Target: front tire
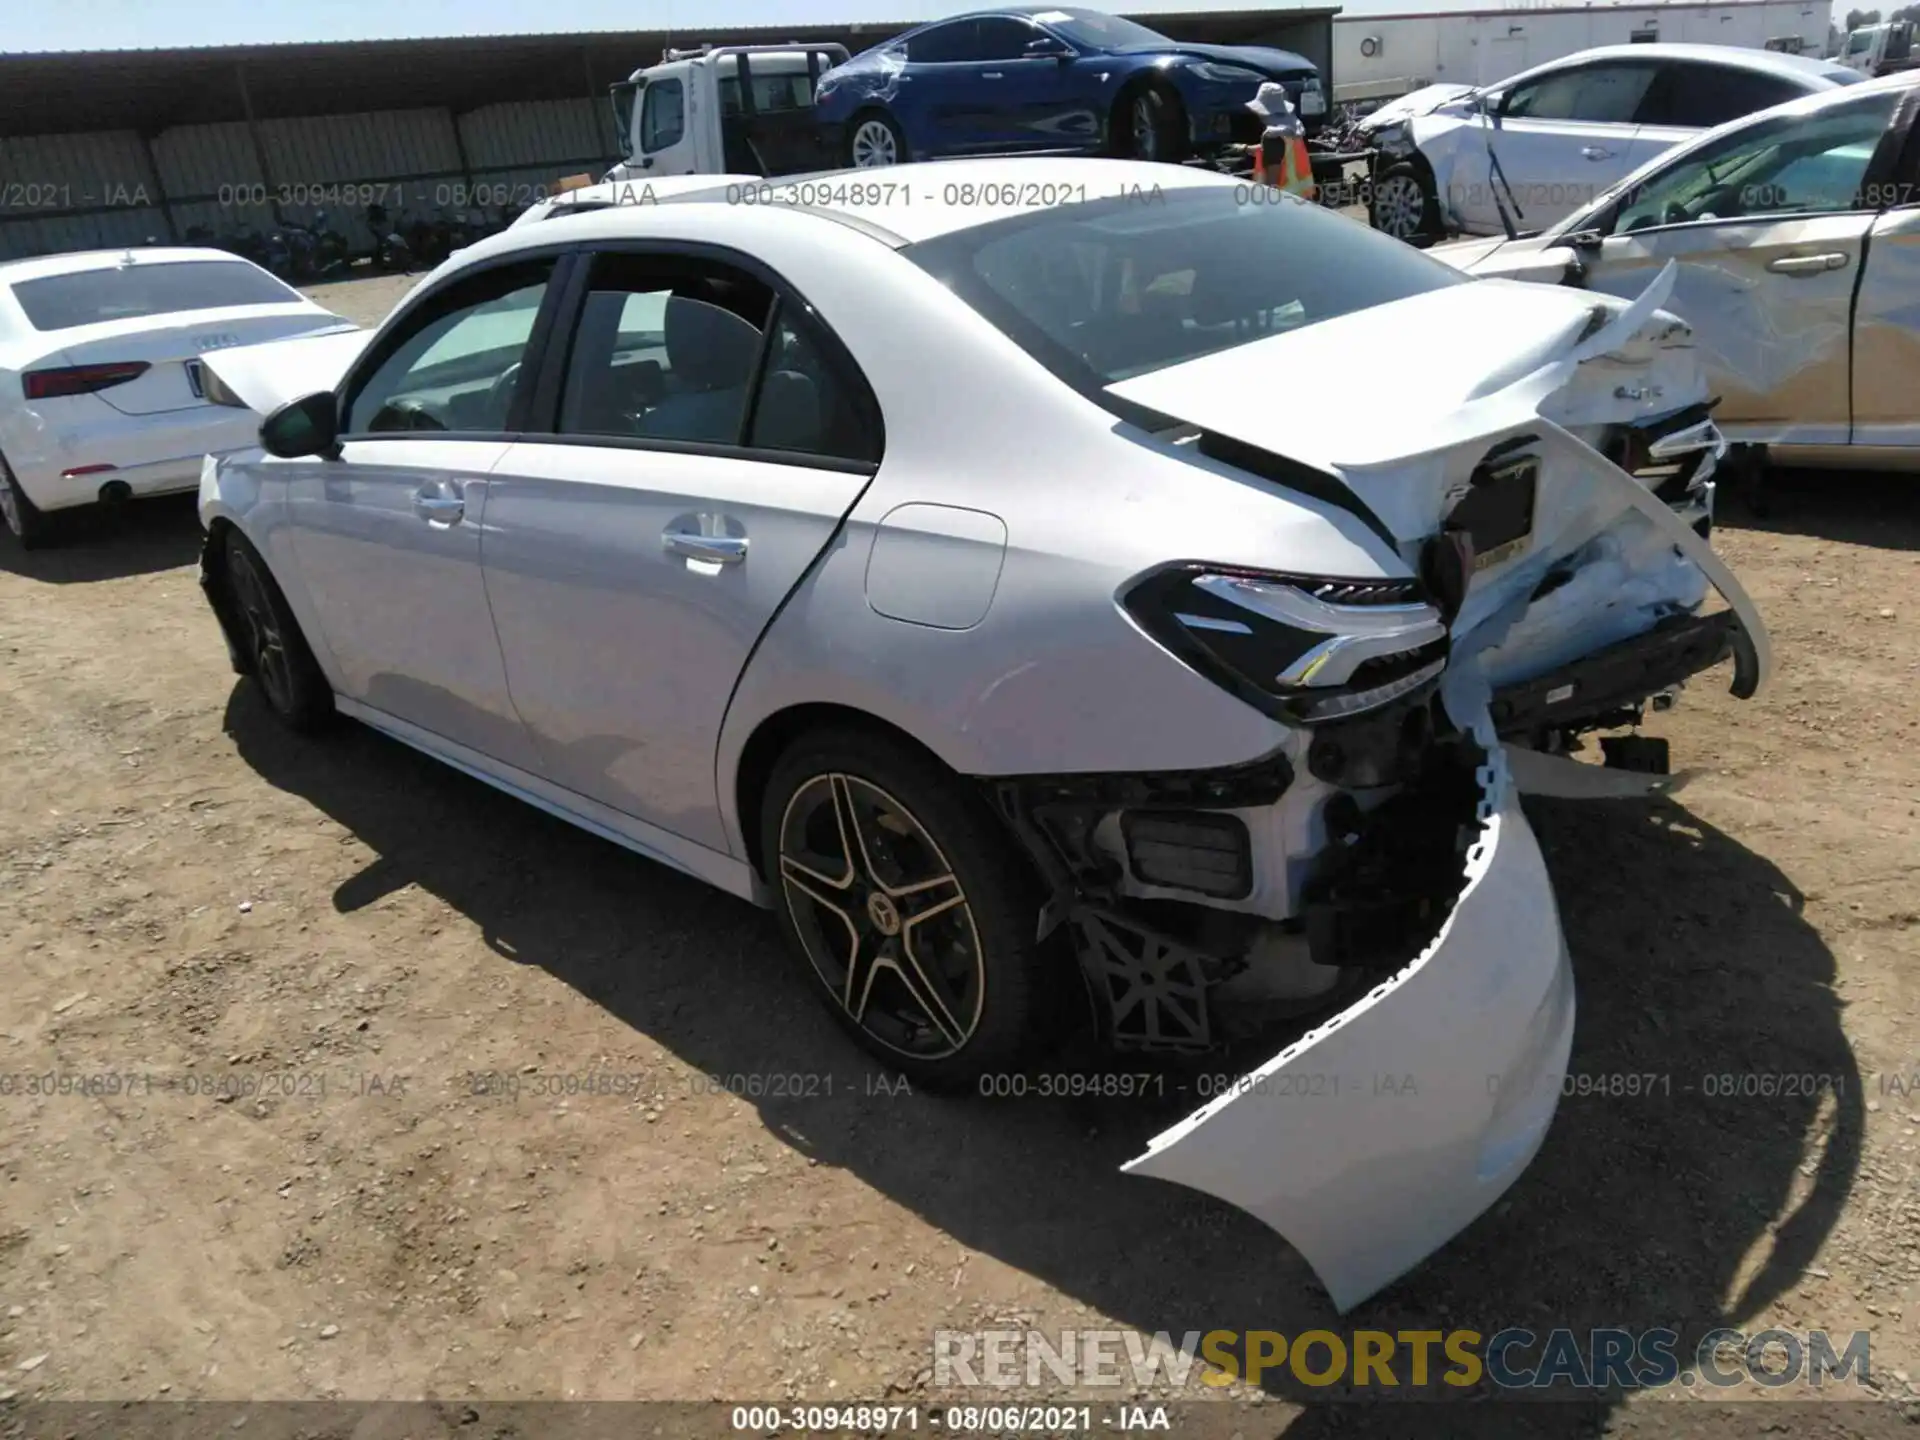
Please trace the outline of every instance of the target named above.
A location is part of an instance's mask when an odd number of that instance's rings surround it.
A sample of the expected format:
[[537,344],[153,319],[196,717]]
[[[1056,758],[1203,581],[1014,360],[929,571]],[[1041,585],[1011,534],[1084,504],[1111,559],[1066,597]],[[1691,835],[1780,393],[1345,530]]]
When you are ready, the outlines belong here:
[[1184,119],[1178,98],[1157,85],[1145,83],[1127,92],[1117,106],[1113,127],[1113,151],[1121,158],[1153,162],[1177,163],[1185,158],[1187,147],[1184,134]]
[[0,457],[0,519],[22,550],[33,550],[45,545],[50,529],[48,518],[34,504],[21,487],[4,457]]
[[1021,1063],[1040,1036],[1044,999],[1042,952],[1035,937],[1039,903],[1038,886],[984,801],[930,758],[884,736],[839,729],[803,737],[780,759],[768,783],[761,815],[762,853],[785,938],[837,1020],[873,1056],[931,1090],[961,1090]]
[[896,122],[882,111],[869,111],[856,116],[849,129],[847,145],[847,163],[854,168],[885,168],[909,162],[910,153],[904,134]]
[[225,583],[244,674],[256,685],[277,719],[292,732],[309,734],[323,726],[334,715],[333,694],[283,594],[258,550],[235,528],[227,528],[224,538]]
[[1438,200],[1431,177],[1416,165],[1404,161],[1390,167],[1374,186],[1370,197],[1369,216],[1373,228],[1421,248],[1439,238],[1440,224]]

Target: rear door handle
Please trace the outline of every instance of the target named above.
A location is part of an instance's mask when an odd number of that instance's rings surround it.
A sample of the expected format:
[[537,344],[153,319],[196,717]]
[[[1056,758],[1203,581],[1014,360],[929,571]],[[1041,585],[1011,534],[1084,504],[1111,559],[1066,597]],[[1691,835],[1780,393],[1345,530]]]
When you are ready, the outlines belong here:
[[667,554],[688,559],[723,565],[738,564],[746,558],[748,546],[747,537],[713,536],[670,530],[662,533],[663,548]]
[[1597,161],[1612,158],[1613,152],[1603,146],[1587,146],[1582,148],[1580,152],[1583,157],[1591,161]]
[[1848,263],[1848,255],[1841,252],[1826,252],[1818,254],[1780,257],[1768,263],[1766,267],[1769,272],[1793,276],[1814,275],[1842,268]]
[[458,491],[443,485],[430,485],[417,490],[413,497],[413,508],[416,516],[433,524],[448,526],[460,522],[464,516],[464,498]]

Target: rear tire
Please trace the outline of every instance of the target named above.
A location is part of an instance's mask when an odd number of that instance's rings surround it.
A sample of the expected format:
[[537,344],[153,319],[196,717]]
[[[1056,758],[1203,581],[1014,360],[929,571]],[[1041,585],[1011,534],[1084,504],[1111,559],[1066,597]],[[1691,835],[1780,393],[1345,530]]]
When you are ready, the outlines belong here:
[[0,518],[22,550],[40,549],[47,541],[51,527],[47,516],[37,508],[19,484],[5,458],[0,456]]
[[1037,931],[1039,884],[984,801],[931,758],[885,735],[836,728],[797,740],[774,767],[761,807],[761,851],[783,933],[798,963],[837,1020],[870,1054],[929,1090],[963,1090],[1023,1062],[1046,1027],[1049,991]]
[[855,116],[849,127],[847,145],[847,164],[853,168],[885,168],[910,162],[911,154],[904,134],[892,117],[881,111],[871,110]]
[[1423,249],[1439,238],[1441,227],[1438,201],[1431,176],[1420,167],[1404,161],[1390,167],[1372,188],[1369,206],[1371,227]]
[[310,733],[322,727],[334,714],[333,694],[281,590],[256,548],[236,528],[228,528],[224,537],[225,583],[239,642],[239,658],[247,677],[255,684],[278,720],[294,733]]

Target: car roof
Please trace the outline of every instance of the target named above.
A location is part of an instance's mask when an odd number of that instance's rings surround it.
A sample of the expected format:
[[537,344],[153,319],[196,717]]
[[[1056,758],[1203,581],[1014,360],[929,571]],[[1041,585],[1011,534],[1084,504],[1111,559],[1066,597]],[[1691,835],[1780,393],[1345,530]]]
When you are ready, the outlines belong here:
[[[563,218],[597,238],[647,233],[652,227],[639,217],[673,204],[715,203],[746,209],[782,208],[838,222],[896,248],[1040,209],[1112,198],[1152,198],[1167,191],[1208,186],[1227,188],[1237,183],[1231,178],[1203,168],[1103,158],[1030,156],[983,158],[909,164],[885,169],[842,170],[770,180],[732,181],[613,203],[588,204],[574,217],[559,203],[545,219],[507,231],[522,244],[542,243],[556,234],[545,226]],[[604,194],[623,189],[644,193],[645,180],[591,188]],[[490,239],[473,248],[477,255],[501,253]]]
[[12,283],[49,276],[115,268],[128,263],[141,264],[170,263],[198,260],[215,260],[246,264],[250,263],[228,251],[210,247],[167,247],[142,245],[122,248],[67,252],[0,263],[0,283]]
[[1803,82],[1808,80],[1837,81],[1836,72],[1851,74],[1834,62],[1813,57],[1737,46],[1696,43],[1627,43],[1596,47],[1529,69],[1526,74],[1593,61],[1613,59],[1660,59],[1685,60],[1768,74]]

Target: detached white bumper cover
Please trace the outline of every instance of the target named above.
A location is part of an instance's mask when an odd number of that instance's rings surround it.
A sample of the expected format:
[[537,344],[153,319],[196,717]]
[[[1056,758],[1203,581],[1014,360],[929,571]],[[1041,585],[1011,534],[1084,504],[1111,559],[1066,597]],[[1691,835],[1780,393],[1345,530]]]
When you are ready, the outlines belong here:
[[1497,746],[1490,745],[1491,762],[1482,769],[1484,831],[1467,861],[1467,888],[1434,943],[1411,965],[1261,1067],[1233,1091],[1152,1140],[1149,1152],[1123,1168],[1206,1191],[1256,1215],[1300,1251],[1342,1313],[1410,1270],[1490,1206],[1537,1153],[1557,1106],[1570,1053],[1575,1007],[1571,971],[1545,866]]
[[202,356],[203,367],[213,372],[246,406],[264,417],[285,402],[320,391],[334,389],[376,332],[356,327],[212,352]]

